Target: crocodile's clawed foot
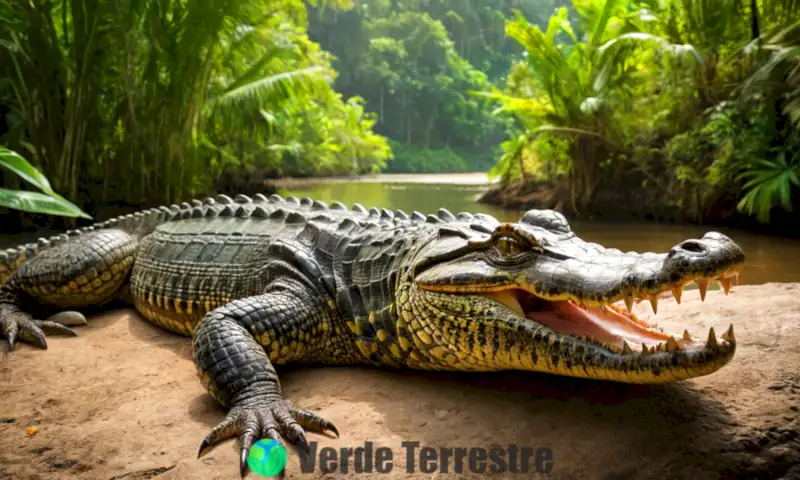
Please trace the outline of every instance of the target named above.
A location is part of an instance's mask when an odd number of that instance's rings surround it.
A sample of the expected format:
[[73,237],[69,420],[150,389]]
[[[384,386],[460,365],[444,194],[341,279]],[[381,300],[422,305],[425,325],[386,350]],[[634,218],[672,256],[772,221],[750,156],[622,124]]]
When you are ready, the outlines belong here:
[[46,320],[33,319],[30,315],[24,312],[14,312],[4,315],[0,321],[0,332],[8,340],[8,351],[12,351],[17,339],[37,346],[43,349],[47,349],[47,343],[44,329],[52,332],[68,334],[72,336],[78,336],[78,333],[66,325],[81,325],[86,323],[85,317],[78,312],[70,311],[65,311],[50,317]]
[[309,446],[305,430],[316,433],[332,432],[339,436],[338,429],[330,422],[310,411],[294,407],[290,403],[279,398],[253,400],[245,405],[233,407],[223,421],[215,427],[203,440],[198,452],[198,458],[215,446],[227,439],[238,435],[241,443],[240,450],[240,472],[243,478],[247,473],[248,466],[247,459],[252,445],[261,438],[270,438],[283,445],[281,437],[284,436],[297,447],[309,452]]

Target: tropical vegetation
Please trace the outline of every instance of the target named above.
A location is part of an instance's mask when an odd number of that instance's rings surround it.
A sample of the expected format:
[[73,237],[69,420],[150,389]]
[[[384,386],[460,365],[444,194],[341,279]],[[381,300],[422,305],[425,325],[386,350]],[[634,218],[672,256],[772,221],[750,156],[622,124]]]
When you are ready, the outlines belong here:
[[[0,0],[0,145],[21,154],[53,184],[41,192],[91,211],[105,204],[148,206],[177,201],[208,192],[226,171],[249,171],[270,177],[362,174],[376,172],[434,172],[487,171],[499,178],[508,204],[534,190],[548,190],[576,215],[627,210],[696,222],[746,214],[763,222],[798,205],[800,178],[800,7],[798,0],[366,0],[223,0],[65,0],[60,2]],[[19,189],[26,178],[8,173],[2,177],[5,187]]]
[[540,181],[562,185],[575,213],[587,213],[593,204],[614,204],[656,213],[670,210],[685,220],[719,219],[743,211],[767,222],[775,206],[789,211],[797,203],[800,169],[800,23],[796,14],[799,2],[778,0],[751,1],[671,0],[636,2],[613,0],[574,0],[571,8],[559,8],[544,29],[518,14],[506,25],[506,33],[526,49],[526,57],[513,65],[506,84],[485,95],[518,120],[493,171],[506,183]]

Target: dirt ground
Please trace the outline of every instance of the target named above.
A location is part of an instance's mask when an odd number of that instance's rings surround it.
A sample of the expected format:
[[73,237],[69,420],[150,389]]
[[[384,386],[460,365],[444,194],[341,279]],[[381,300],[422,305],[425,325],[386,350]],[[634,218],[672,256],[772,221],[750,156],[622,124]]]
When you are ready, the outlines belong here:
[[[367,441],[393,449],[394,468],[390,474],[351,473],[321,473],[301,474],[296,452],[290,447],[286,477],[385,478],[477,477],[466,468],[463,474],[435,474],[406,472],[404,440],[433,447],[516,446],[549,447],[553,453],[551,478],[800,478],[800,283],[740,287],[725,298],[720,291],[710,291],[703,305],[696,290],[684,293],[682,306],[669,299],[661,302],[658,320],[666,329],[704,336],[712,325],[720,332],[733,322],[739,347],[730,365],[715,374],[680,384],[649,387],[567,379],[543,374],[517,373],[466,375],[387,371],[365,368],[295,368],[282,374],[285,395],[298,405],[318,412],[338,425],[342,438],[308,434],[320,447],[359,447]],[[85,479],[239,479],[237,441],[228,441],[198,460],[197,447],[210,428],[224,417],[224,412],[203,390],[193,371],[190,340],[164,332],[141,319],[133,310],[120,310],[93,317],[77,338],[50,336],[47,352],[22,344],[11,354],[0,351],[0,479],[76,478]],[[647,302],[635,306],[643,318],[652,315]],[[31,437],[25,431],[34,425],[39,431]],[[494,478],[513,476],[507,472]]]

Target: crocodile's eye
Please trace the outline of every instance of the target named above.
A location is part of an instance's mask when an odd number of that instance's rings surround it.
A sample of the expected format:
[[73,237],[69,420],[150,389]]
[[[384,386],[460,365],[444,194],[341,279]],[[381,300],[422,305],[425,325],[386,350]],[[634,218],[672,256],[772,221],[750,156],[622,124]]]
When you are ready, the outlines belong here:
[[495,240],[494,245],[499,254],[505,257],[514,257],[525,252],[522,244],[516,240],[512,238],[508,237],[502,237]]

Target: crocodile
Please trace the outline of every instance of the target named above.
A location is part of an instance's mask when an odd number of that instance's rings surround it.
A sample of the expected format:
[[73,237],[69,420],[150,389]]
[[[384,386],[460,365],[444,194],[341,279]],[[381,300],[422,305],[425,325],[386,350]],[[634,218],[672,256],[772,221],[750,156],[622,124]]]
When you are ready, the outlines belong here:
[[258,195],[220,195],[118,217],[0,253],[0,330],[12,351],[17,340],[47,349],[45,331],[77,335],[74,327],[86,323],[85,310],[123,301],[133,305],[144,318],[165,329],[192,338],[193,362],[202,385],[228,412],[201,442],[198,457],[227,439],[238,437],[241,474],[246,475],[248,454],[255,440],[269,438],[308,449],[307,433],[340,435],[334,423],[311,411],[295,407],[283,398],[276,367],[290,362],[321,365],[360,365],[427,370],[476,372],[518,370],[639,384],[674,382],[713,373],[731,361],[737,347],[732,325],[719,338],[713,329],[695,340],[688,332],[670,334],[632,314],[634,301],[649,300],[656,312],[659,297],[669,293],[680,303],[682,289],[694,281],[704,299],[710,281],[719,282],[727,295],[745,259],[742,248],[718,231],[682,241],[664,253],[625,252],[581,240],[563,215],[553,210],[528,210],[514,223],[504,223],[484,213],[453,213],[441,208],[434,214],[324,203],[316,199]]

